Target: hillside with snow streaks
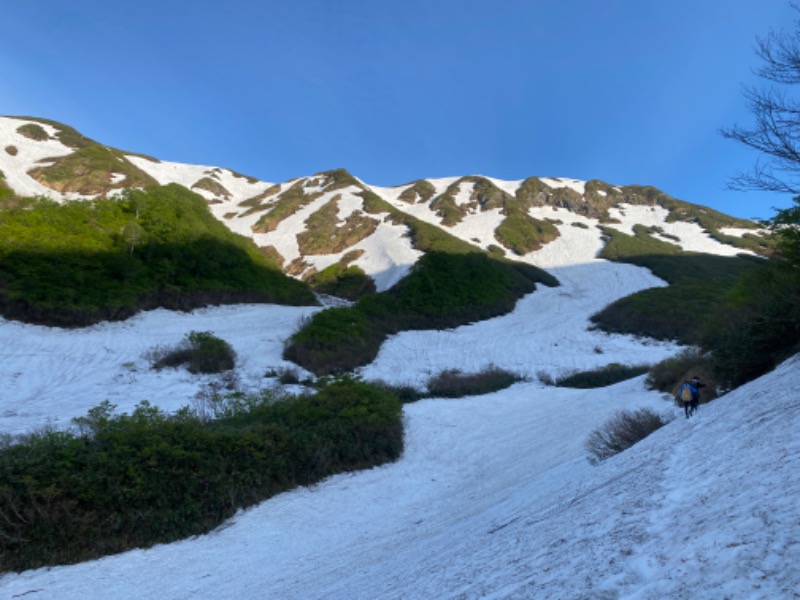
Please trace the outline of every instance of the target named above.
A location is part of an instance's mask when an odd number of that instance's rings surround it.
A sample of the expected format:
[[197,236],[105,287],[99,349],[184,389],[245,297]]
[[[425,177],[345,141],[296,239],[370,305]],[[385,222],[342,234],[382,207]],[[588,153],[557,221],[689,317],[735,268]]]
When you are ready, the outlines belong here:
[[[0,116],[0,166],[6,185],[19,195],[42,195],[61,201],[98,196],[73,192],[60,192],[40,173],[37,180],[31,174],[61,157],[70,157],[89,148],[102,149],[114,158],[93,166],[89,153],[77,161],[81,172],[95,167],[108,195],[121,192],[135,180],[185,186],[205,198],[213,215],[237,233],[249,237],[278,261],[286,272],[304,280],[335,264],[358,267],[374,280],[378,291],[386,290],[403,277],[424,252],[413,244],[408,226],[366,205],[365,193],[372,194],[395,209],[438,228],[475,247],[505,254],[510,258],[546,268],[561,249],[577,228],[587,229],[583,239],[598,251],[602,248],[601,224],[632,234],[634,225],[647,226],[649,235],[688,250],[725,255],[752,251],[735,241],[758,232],[754,223],[674,199],[656,189],[639,186],[614,186],[595,180],[589,182],[566,178],[530,177],[524,180],[506,181],[484,176],[451,177],[419,180],[395,187],[371,186],[341,169],[274,184],[218,167],[182,164],[110,149],[56,123]],[[301,238],[330,240],[313,250],[300,248]],[[536,231],[536,222],[556,230],[554,241]],[[353,235],[354,223],[373,223],[373,228],[360,235]],[[325,212],[332,201],[338,205],[333,221]],[[512,233],[498,233],[508,219],[513,219]],[[525,238],[525,252],[506,237]],[[40,128],[34,140],[25,128]],[[720,234],[730,236],[725,243],[719,242]],[[545,251],[554,245],[559,250]]]

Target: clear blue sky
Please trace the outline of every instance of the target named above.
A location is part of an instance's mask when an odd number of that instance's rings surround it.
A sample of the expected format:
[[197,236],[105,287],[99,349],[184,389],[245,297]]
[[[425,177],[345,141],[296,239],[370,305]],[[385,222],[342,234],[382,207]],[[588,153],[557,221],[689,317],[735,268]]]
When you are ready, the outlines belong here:
[[420,178],[478,174],[518,180],[533,175],[653,185],[676,197],[744,217],[768,217],[792,200],[782,195],[726,191],[727,177],[752,166],[758,155],[720,137],[719,128],[751,122],[740,89],[756,82],[755,38],[773,29],[792,29],[797,15],[786,0],[463,0],[140,0],[122,3],[94,0],[26,0],[7,4],[1,11],[3,37],[0,64],[0,114],[38,116],[58,120],[107,145],[172,161],[227,167],[272,182],[343,166],[367,183],[389,186]]

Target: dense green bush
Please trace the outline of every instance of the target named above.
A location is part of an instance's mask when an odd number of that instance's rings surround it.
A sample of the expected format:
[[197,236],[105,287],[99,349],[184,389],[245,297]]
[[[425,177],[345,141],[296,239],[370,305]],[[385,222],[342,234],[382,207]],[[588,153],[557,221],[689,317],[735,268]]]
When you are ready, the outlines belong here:
[[228,342],[217,337],[208,331],[191,331],[175,348],[161,347],[152,350],[148,355],[154,369],[160,368],[185,366],[190,373],[218,373],[235,368],[236,354]]
[[591,321],[599,328],[608,332],[641,335],[666,340],[674,340],[687,345],[698,344],[707,321],[716,313],[720,299],[747,273],[763,269],[767,263],[765,259],[744,256],[728,257],[703,254],[679,253],[667,248],[673,245],[651,238],[644,228],[639,228],[635,237],[616,232],[601,255],[610,259],[633,264],[647,268],[670,285],[663,287],[646,289],[616,301],[591,317]]
[[249,301],[263,301],[287,304],[312,304],[316,301],[307,286],[288,277],[264,259],[250,240],[232,233],[212,216],[202,198],[176,184],[144,190],[130,190],[122,198],[60,204],[44,199],[30,199],[11,209],[0,211],[0,311],[5,317],[52,325],[80,326],[107,319],[124,319],[139,310],[161,306],[176,309],[189,309],[209,304]]
[[319,293],[335,296],[351,300],[355,300],[365,295],[376,291],[374,282],[359,266],[337,263],[311,276],[307,281],[313,290]]
[[480,372],[467,374],[457,369],[446,370],[430,378],[427,383],[427,395],[435,397],[456,398],[473,395],[483,395],[504,389],[524,379],[521,376],[496,366],[491,366]]
[[253,398],[235,394],[217,406],[218,419],[206,422],[185,409],[171,416],[144,403],[129,415],[115,415],[107,402],[77,420],[78,432],[50,431],[32,435],[0,450],[0,563],[4,572],[83,561],[133,548],[168,542],[212,530],[242,507],[252,505],[291,487],[310,484],[334,473],[369,467],[396,459],[402,451],[401,402],[379,387],[352,379],[331,381],[314,395],[283,397],[267,392]]
[[314,314],[303,328],[292,336],[284,352],[284,358],[291,360],[318,375],[351,370],[373,360],[386,336],[404,330],[450,328],[508,313],[519,298],[535,289],[536,281],[552,285],[557,283],[551,276],[529,265],[498,260],[480,252],[456,254],[430,252],[422,257],[407,276],[387,292],[363,296],[352,307],[328,309]]
[[617,363],[612,363],[603,367],[586,371],[572,373],[562,378],[552,381],[545,377],[544,383],[561,387],[585,389],[596,388],[608,386],[641,375],[649,371],[649,365],[634,365],[630,366]]
[[652,366],[649,371],[645,383],[646,387],[660,391],[675,396],[681,384],[696,375],[705,386],[701,391],[700,397],[702,402],[714,399],[719,395],[721,384],[716,374],[710,354],[704,354],[698,347],[691,347],[684,350],[677,355],[670,357]]
[[585,443],[585,447],[589,454],[588,461],[593,464],[597,464],[629,448],[669,422],[668,419],[649,409],[641,409],[633,411],[622,411],[618,413],[590,434]]
[[711,317],[702,340],[702,346],[711,356],[714,372],[724,387],[733,388],[766,373],[790,356],[800,351],[800,270],[789,263],[779,260],[772,260],[767,268],[749,274],[727,293],[718,307],[717,313]]

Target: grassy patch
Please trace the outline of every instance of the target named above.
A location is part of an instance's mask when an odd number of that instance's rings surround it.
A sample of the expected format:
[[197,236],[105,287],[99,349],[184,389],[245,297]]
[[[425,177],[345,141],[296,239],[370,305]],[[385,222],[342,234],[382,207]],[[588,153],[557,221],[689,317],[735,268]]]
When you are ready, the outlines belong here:
[[552,380],[547,377],[543,378],[544,383],[561,387],[584,389],[588,389],[604,387],[641,375],[649,371],[649,365],[634,365],[630,366],[617,363],[612,363],[603,367],[591,370],[573,373],[557,380]]
[[[79,149],[91,146],[98,143],[84,136],[73,128],[55,121],[36,117],[24,117],[15,117],[22,120],[33,121],[49,125],[53,127],[56,131],[55,137],[64,145],[71,148]],[[34,123],[32,127],[38,128],[44,131],[44,129]],[[48,139],[48,136],[41,139]],[[22,127],[28,127],[27,124]]]
[[435,397],[456,398],[474,395],[482,395],[502,390],[525,379],[519,375],[495,366],[491,366],[478,373],[466,374],[457,369],[446,370],[430,378],[427,383],[427,395]]
[[192,189],[203,190],[212,193],[214,196],[224,198],[230,198],[231,194],[220,182],[210,177],[203,177],[191,186]]
[[378,225],[378,221],[357,211],[349,215],[340,223],[338,216],[338,202],[340,197],[336,196],[308,218],[305,222],[306,230],[296,235],[301,254],[305,255],[336,254],[354,245],[374,233]]
[[606,242],[598,257],[610,260],[624,262],[632,262],[639,257],[654,255],[673,255],[682,253],[682,247],[655,238],[647,228],[641,225],[635,225],[633,237],[610,227],[601,227]]
[[508,215],[496,229],[494,233],[496,239],[505,247],[511,250],[518,255],[524,255],[539,249],[545,244],[557,238],[559,234],[557,227],[549,222],[536,219],[521,211],[516,211]]
[[257,233],[268,233],[275,230],[281,222],[295,213],[321,196],[323,192],[306,193],[304,186],[304,181],[300,180],[294,184],[287,190],[281,194],[277,200],[271,204],[269,209],[252,227],[253,231]]
[[[157,185],[156,181],[125,158],[123,153],[97,144],[78,149],[72,154],[51,159],[53,164],[32,169],[28,175],[44,185],[61,193],[74,192],[86,195],[102,195],[116,189],[142,187]],[[117,175],[123,175],[116,184],[114,177]]]
[[17,128],[16,132],[27,138],[37,141],[44,141],[50,139],[50,137],[46,130],[40,125],[33,123],[27,123]]
[[5,152],[11,156],[16,156],[18,153],[18,148],[13,145],[9,145],[5,147]]
[[436,192],[435,187],[429,182],[425,180],[420,180],[415,182],[406,189],[398,196],[399,200],[412,204],[419,203],[426,203],[434,197]]
[[400,401],[381,388],[351,379],[331,382],[313,395],[290,397],[267,392],[251,397],[235,394],[214,400],[215,420],[206,421],[186,410],[170,415],[144,403],[129,415],[115,415],[107,402],[78,420],[78,433],[49,432],[29,436],[0,451],[0,554],[4,572],[91,560],[112,553],[169,542],[210,531],[243,507],[251,506],[285,490],[314,483],[335,473],[372,467],[398,458],[403,446]]

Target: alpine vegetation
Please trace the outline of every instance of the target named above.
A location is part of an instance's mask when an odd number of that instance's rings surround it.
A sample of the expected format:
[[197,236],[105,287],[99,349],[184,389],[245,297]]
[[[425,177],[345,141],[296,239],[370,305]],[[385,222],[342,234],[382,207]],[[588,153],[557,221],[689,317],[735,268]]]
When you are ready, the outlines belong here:
[[292,487],[311,484],[335,473],[366,468],[396,459],[404,447],[399,400],[380,388],[352,379],[330,381],[315,394],[294,397],[268,390],[252,397],[230,396],[216,411],[218,418],[208,421],[185,409],[170,415],[145,402],[128,414],[115,414],[113,405],[106,401],[75,420],[77,431],[45,431],[29,435],[0,450],[0,555],[3,569],[16,571],[92,559],[133,548],[146,547],[208,532],[235,512]]
[[155,370],[170,367],[185,366],[190,373],[218,373],[231,370],[235,367],[236,353],[228,342],[217,337],[210,331],[192,331],[175,347],[159,347],[148,351],[147,356]]
[[618,413],[590,434],[585,443],[585,447],[589,454],[588,461],[593,464],[597,464],[629,448],[672,420],[649,409],[641,409],[633,411],[622,411]]

